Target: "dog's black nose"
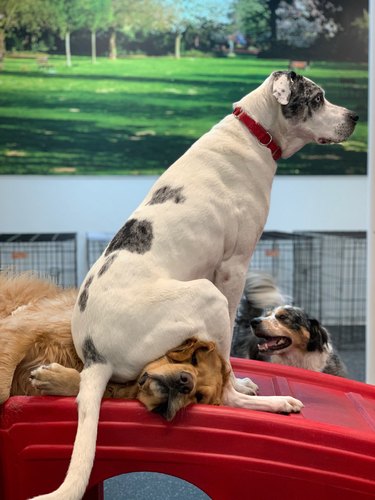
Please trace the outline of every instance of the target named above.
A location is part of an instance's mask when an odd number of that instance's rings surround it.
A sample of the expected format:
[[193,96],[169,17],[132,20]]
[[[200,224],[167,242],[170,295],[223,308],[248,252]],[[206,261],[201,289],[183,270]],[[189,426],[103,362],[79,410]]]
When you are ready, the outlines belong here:
[[181,372],[179,378],[177,382],[177,388],[178,392],[185,394],[187,394],[191,392],[194,386],[194,382],[193,378],[191,374],[185,371]]
[[350,113],[349,117],[350,117],[352,121],[357,122],[359,120],[359,116],[355,113]]
[[253,328],[260,324],[262,322],[262,318],[259,317],[257,318],[252,319],[250,323]]

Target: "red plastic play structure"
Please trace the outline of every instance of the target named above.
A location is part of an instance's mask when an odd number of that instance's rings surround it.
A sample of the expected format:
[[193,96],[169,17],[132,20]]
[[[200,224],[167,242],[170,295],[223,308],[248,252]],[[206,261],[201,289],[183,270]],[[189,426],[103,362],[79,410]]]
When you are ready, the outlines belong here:
[[[106,400],[102,403],[96,456],[86,500],[102,499],[102,482],[106,479],[122,473],[145,471],[160,472],[176,476],[192,483],[204,491],[214,500],[272,500],[322,500],[326,499],[357,500],[375,498],[375,386],[368,385],[335,377],[266,363],[233,360],[234,371],[240,376],[249,376],[258,384],[263,395],[290,394],[302,400],[306,406],[300,414],[286,416],[233,408],[195,405],[181,412],[172,423],[164,422],[160,416],[147,413],[143,406],[136,401]],[[13,397],[2,407],[0,422],[0,498],[6,500],[24,500],[32,496],[52,491],[62,482],[68,466],[76,429],[77,414],[74,398],[26,397]]]

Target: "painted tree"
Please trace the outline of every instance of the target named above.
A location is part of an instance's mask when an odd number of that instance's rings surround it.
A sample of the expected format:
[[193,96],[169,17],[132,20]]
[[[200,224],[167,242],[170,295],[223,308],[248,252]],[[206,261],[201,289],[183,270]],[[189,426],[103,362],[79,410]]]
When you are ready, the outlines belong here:
[[49,14],[50,28],[58,33],[61,38],[65,40],[65,46],[66,62],[67,66],[72,66],[71,51],[71,46],[70,41],[71,37],[71,33],[84,27],[86,19],[85,0],[40,0],[45,3],[45,7]]
[[261,48],[274,47],[281,41],[297,47],[308,47],[320,36],[334,37],[339,29],[336,19],[337,15],[342,9],[341,0],[335,3],[324,0],[235,0],[235,16],[240,29]]
[[319,0],[294,0],[290,4],[282,0],[276,10],[277,20],[277,39],[284,42],[293,47],[306,48],[310,47],[320,36],[330,39],[335,37],[339,30],[339,26],[335,20],[334,14],[343,7],[336,6],[331,2],[327,2],[323,5]]
[[23,26],[27,26],[30,32],[34,33],[35,36],[40,33],[43,28],[46,24],[48,16],[44,9],[44,0],[0,0],[0,60],[4,57],[6,50],[6,38],[12,30]]
[[110,59],[117,59],[117,43],[116,36],[119,31],[129,36],[135,36],[138,32],[149,33],[153,31],[164,30],[168,24],[168,19],[170,15],[170,10],[165,8],[163,1],[153,0],[111,0],[111,12],[107,27],[110,35],[109,42],[109,55]]
[[5,55],[6,47],[6,36],[10,29],[14,27],[15,25],[17,13],[17,0],[0,0],[0,62]]
[[184,35],[188,28],[197,27],[201,25],[206,21],[217,22],[227,22],[231,4],[228,2],[225,4],[212,0],[163,0],[164,9],[169,9],[170,14],[169,19],[171,32],[175,35],[175,56],[177,59],[181,57],[181,43]]
[[259,0],[235,0],[233,16],[235,28],[245,35],[249,43],[263,49],[264,48],[268,47],[271,39],[271,18],[270,11],[265,1]]
[[91,34],[91,52],[92,62],[96,63],[96,38],[98,29],[104,29],[109,24],[112,17],[111,9],[112,5],[112,0],[83,0],[83,6],[82,4],[85,19],[83,26],[89,29]]

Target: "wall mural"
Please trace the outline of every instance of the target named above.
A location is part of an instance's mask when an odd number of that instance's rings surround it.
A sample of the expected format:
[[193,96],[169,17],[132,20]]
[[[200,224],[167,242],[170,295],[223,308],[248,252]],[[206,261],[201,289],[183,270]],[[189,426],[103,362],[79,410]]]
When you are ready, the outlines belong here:
[[360,117],[356,131],[347,143],[327,147],[311,144],[290,159],[279,161],[278,174],[365,174],[367,146],[367,82],[368,4],[366,0],[328,2],[321,0],[232,0],[225,1],[112,0],[22,0],[0,0],[0,174],[84,175],[143,174],[159,174],[184,152],[192,143],[232,109],[232,104],[261,83],[272,71],[292,69],[323,85],[328,100],[354,110]]

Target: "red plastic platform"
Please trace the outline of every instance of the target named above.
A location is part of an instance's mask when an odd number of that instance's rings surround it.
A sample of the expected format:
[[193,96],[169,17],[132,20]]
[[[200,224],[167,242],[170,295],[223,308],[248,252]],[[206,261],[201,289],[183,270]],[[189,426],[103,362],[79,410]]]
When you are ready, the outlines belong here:
[[[148,471],[170,474],[194,484],[215,500],[244,500],[248,498],[259,500],[327,499],[356,500],[375,498],[375,386],[368,385],[331,376],[266,363],[242,360],[233,360],[234,371],[241,376],[250,376],[259,386],[262,395],[292,395],[302,400],[306,406],[301,413],[287,416],[225,407],[194,405],[181,412],[172,423],[164,422],[160,416],[147,413],[143,406],[136,401],[104,400],[101,411],[96,458],[86,499],[101,499],[101,483],[106,479],[122,473]],[[24,500],[34,495],[52,491],[62,482],[68,466],[76,430],[77,413],[74,398],[26,397],[12,397],[2,408],[0,422],[0,498],[6,500]]]

